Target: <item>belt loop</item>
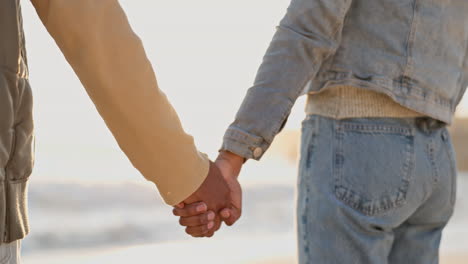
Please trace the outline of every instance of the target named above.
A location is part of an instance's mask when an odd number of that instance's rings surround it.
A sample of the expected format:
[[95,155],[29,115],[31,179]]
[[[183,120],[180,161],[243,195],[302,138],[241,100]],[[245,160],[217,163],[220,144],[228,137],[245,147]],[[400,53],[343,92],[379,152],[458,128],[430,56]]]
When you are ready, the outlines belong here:
[[449,137],[448,131],[445,129],[444,129],[441,136],[442,136],[443,141],[448,141]]
[[417,127],[424,133],[426,134],[430,134],[431,132],[442,128],[446,126],[446,124],[445,123],[435,119],[428,117],[418,117],[415,122]]
[[426,134],[428,133],[428,130],[427,117],[417,117],[415,121],[416,127],[422,132]]

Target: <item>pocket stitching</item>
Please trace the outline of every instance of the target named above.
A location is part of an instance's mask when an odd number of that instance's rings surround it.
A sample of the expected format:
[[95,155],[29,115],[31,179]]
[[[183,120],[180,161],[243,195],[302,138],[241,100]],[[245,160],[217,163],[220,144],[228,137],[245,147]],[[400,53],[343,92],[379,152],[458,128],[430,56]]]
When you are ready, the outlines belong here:
[[[411,128],[388,125],[375,124],[371,125],[367,124],[342,123],[337,125],[335,131],[336,146],[334,150],[333,174],[335,178],[334,194],[337,198],[356,210],[366,215],[371,216],[387,212],[400,207],[406,204],[406,198],[410,183],[411,177],[411,171],[414,161],[414,134]],[[402,176],[400,185],[392,191],[394,195],[381,195],[377,198],[368,199],[361,196],[364,196],[348,188],[341,183],[344,176],[343,167],[344,156],[343,151],[344,131],[350,131],[354,133],[374,133],[395,134],[400,135],[406,138],[405,147],[406,158],[401,169]],[[371,205],[362,205],[367,201]],[[354,198],[358,198],[357,202]]]

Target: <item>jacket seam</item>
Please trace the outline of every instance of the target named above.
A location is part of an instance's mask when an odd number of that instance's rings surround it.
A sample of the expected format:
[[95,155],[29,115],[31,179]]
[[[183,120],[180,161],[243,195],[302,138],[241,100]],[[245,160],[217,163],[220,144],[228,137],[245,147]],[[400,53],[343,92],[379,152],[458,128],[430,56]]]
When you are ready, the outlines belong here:
[[[391,97],[407,99],[408,98],[422,99],[425,100],[425,98],[422,98],[415,95],[414,94],[410,96],[406,95],[403,96],[395,94],[395,91],[384,85],[369,81],[363,81],[358,79],[352,78],[332,78],[334,79],[329,79],[325,82],[325,86],[327,86],[332,82],[349,82],[361,85],[365,83],[369,85],[364,85],[366,87],[372,86],[373,87],[377,87],[386,91],[391,92],[389,93],[384,93],[387,95]],[[439,103],[433,100],[428,100],[424,102],[436,106],[451,107],[451,103]],[[415,87],[419,92],[420,88],[416,87]],[[450,100],[444,99],[442,99],[447,101],[448,102]],[[438,96],[439,98],[439,95],[435,95]]]
[[[338,31],[340,31],[340,25],[342,25],[341,29],[342,27],[343,29],[346,19],[347,19],[347,15],[350,8],[354,0],[349,0],[350,2],[348,7],[347,8],[343,7],[341,12],[343,12],[340,15],[340,19],[336,24],[335,26],[336,28],[333,33],[332,36],[335,36]],[[339,46],[338,44],[337,46]]]
[[[347,17],[346,15],[352,2],[352,0],[350,0],[351,2],[348,8],[342,8],[341,15],[340,13],[340,18],[336,24],[334,26],[335,29],[332,32],[331,37],[334,38],[335,41],[334,42],[336,42],[334,46],[333,49],[333,56],[336,52],[336,51],[340,45],[336,40],[337,40],[337,38],[336,34],[344,27],[345,21]],[[329,55],[330,58],[332,55]],[[331,41],[332,42],[333,44],[333,41]]]
[[238,144],[242,145],[248,148],[248,149],[253,148],[255,148],[256,143],[247,142],[249,143],[245,142],[244,142],[238,139],[236,139],[232,137],[225,137],[224,140],[226,141],[230,141],[231,143]]
[[[271,138],[271,141],[263,139],[269,145],[271,145],[275,136],[280,132],[281,128],[289,116],[291,111],[291,109],[294,103],[289,100],[286,106],[282,110],[282,114],[280,119],[278,120],[281,122],[276,122],[272,130],[271,129],[272,133],[268,136]],[[294,94],[295,98],[299,97],[300,93],[302,93],[302,89],[298,90],[300,91]],[[302,84],[301,87],[304,87],[305,85],[308,81],[308,78],[307,81]]]
[[[349,18],[348,13],[350,8],[354,1],[355,0],[350,0],[351,2],[348,7],[349,8],[343,8],[341,16],[342,16],[342,25],[341,29],[343,30],[345,25]],[[330,56],[332,66],[335,62],[336,54],[341,45],[342,37],[341,35],[340,41],[341,42],[337,44],[335,49],[333,53],[334,54]],[[339,26],[338,26],[334,34],[335,36],[337,32],[338,34],[339,28]],[[320,70],[321,69],[317,70],[320,71]]]
[[249,140],[249,144],[253,144],[253,145],[257,144],[261,144],[261,143],[266,140],[262,137],[251,133],[246,131],[243,129],[236,126],[230,126],[227,131],[225,138],[226,138],[240,142],[241,138],[234,136],[239,134],[243,135],[247,142]]
[[415,33],[417,24],[416,19],[417,1],[419,0],[414,0],[413,3],[413,13],[411,21],[410,30],[408,34],[406,46],[406,54],[407,52],[406,64],[400,81],[401,83],[401,88],[405,88],[403,86],[405,82],[405,79],[408,78],[411,70],[412,64],[412,50],[414,43]]
[[[460,75],[463,75],[463,69],[467,67],[468,67],[468,41],[467,39],[465,46],[466,46],[465,51],[463,58],[462,70],[462,74]],[[453,104],[453,108],[452,110],[454,111],[456,107],[460,102],[462,98],[465,91],[466,91],[466,87],[462,88],[461,88],[457,96],[455,103]],[[459,83],[460,81],[460,86],[463,86],[462,82],[463,78],[461,76]]]

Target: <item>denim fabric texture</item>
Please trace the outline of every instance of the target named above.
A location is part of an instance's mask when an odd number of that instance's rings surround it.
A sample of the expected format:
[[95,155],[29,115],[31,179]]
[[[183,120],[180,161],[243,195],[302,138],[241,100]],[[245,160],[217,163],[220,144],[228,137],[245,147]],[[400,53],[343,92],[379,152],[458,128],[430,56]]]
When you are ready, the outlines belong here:
[[425,264],[438,263],[438,252],[442,231],[452,214],[454,209],[456,186],[456,167],[453,148],[449,134],[444,123],[430,118],[357,118],[337,120],[310,114],[303,123],[300,166],[299,170],[297,214],[298,228],[299,260],[301,264],[320,263],[375,264],[400,263]]
[[374,91],[385,94],[403,106],[446,123],[452,122],[454,112],[468,85],[468,0],[439,1],[433,0],[292,0],[286,14],[280,23],[260,66],[253,86],[248,91],[234,121],[225,133],[224,142],[221,149],[230,151],[249,159],[260,159],[284,124],[296,100],[304,91],[313,94],[333,86],[346,85]]

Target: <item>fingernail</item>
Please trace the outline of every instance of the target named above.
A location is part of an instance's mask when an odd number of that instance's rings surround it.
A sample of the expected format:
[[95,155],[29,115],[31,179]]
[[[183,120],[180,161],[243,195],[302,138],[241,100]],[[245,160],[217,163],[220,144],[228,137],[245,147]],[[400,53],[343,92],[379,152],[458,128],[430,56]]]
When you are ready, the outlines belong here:
[[208,220],[213,220],[215,218],[215,214],[213,212],[209,212],[208,217],[207,215]]
[[230,216],[230,212],[229,212],[225,210],[221,212],[221,216],[224,218],[229,218]]
[[209,222],[207,226],[209,228],[207,229],[212,229],[214,226],[214,222]]
[[196,209],[197,212],[202,212],[206,210],[206,205],[205,204],[201,204],[197,206]]

